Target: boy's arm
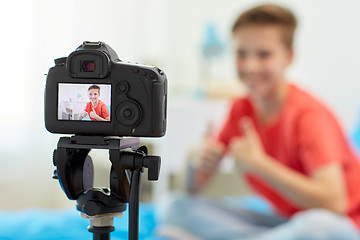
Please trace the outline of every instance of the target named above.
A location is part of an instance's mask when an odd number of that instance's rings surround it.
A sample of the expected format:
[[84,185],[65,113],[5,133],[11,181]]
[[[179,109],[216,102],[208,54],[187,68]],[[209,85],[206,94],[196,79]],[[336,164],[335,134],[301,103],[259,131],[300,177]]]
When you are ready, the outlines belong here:
[[312,176],[308,177],[298,172],[283,165],[265,153],[258,135],[251,122],[246,119],[243,123],[244,138],[235,138],[230,145],[230,151],[238,163],[241,167],[262,177],[284,195],[299,206],[306,209],[311,208],[325,208],[337,213],[343,214],[345,211],[346,196],[345,185],[343,179],[343,173],[340,165],[336,163],[329,164],[319,168],[313,172]]
[[110,121],[110,116],[109,116],[105,118],[103,118],[99,116],[94,112],[96,111],[92,111],[91,113],[90,111],[90,116],[95,119],[99,121]]
[[275,160],[266,156],[262,161],[262,164],[253,171],[266,179],[270,184],[276,187],[279,191],[301,207],[306,209],[313,208],[324,208],[340,214],[344,214],[346,206],[346,198],[345,185],[343,179],[343,173],[340,165],[335,163],[327,165],[315,171],[311,177],[308,177],[285,166],[279,163]]
[[92,107],[92,111],[90,113],[90,117],[91,117],[99,121],[110,121],[110,116],[108,116],[105,118],[99,116],[96,112],[94,108],[95,107]]

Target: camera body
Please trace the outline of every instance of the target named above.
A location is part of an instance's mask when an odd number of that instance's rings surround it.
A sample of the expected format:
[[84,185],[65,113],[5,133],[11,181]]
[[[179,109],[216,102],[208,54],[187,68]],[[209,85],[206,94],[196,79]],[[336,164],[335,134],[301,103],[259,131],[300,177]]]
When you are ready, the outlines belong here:
[[113,49],[103,42],[85,42],[66,58],[55,59],[55,66],[49,69],[47,76],[45,91],[45,125],[48,131],[54,133],[86,135],[115,136],[161,137],[166,133],[167,81],[165,73],[156,67],[122,62]]

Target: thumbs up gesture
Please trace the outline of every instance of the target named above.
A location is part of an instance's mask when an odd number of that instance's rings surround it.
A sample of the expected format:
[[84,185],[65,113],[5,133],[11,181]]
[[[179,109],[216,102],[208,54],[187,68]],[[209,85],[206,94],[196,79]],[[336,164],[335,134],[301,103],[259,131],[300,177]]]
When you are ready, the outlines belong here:
[[92,107],[92,111],[90,113],[90,117],[98,120],[99,117],[96,113],[94,107]]
[[234,138],[230,143],[230,148],[229,146],[230,153],[234,158],[238,166],[245,170],[256,170],[263,161],[266,161],[266,154],[263,148],[262,143],[255,128],[251,119],[249,118],[243,118],[239,123],[239,128],[240,126],[242,133],[243,131],[243,136]]

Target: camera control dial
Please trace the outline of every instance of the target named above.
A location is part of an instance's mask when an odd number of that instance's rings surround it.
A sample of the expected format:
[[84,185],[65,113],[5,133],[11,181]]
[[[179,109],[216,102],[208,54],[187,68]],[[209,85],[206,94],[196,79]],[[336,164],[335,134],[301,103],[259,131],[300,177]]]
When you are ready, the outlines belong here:
[[142,114],[141,108],[140,105],[136,102],[132,100],[126,100],[117,106],[116,111],[116,118],[122,125],[127,126],[134,126],[138,124],[141,118]]

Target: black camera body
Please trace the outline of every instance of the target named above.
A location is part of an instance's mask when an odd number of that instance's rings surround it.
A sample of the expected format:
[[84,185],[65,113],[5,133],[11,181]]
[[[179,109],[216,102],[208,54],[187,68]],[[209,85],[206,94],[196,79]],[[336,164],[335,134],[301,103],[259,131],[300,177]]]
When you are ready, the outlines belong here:
[[48,131],[54,133],[86,135],[115,136],[160,137],[164,135],[166,131],[167,79],[163,71],[156,67],[122,62],[113,49],[103,42],[85,42],[66,58],[55,59],[55,66],[49,69],[46,82],[45,93],[45,125]]

